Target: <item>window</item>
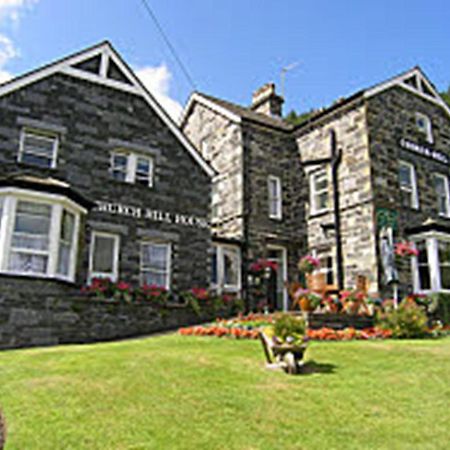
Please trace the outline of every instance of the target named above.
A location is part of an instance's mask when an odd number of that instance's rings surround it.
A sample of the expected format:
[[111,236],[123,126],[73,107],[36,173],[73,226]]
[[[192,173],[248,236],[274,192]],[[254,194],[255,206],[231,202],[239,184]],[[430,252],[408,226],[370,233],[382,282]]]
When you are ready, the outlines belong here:
[[86,211],[65,197],[56,195],[11,188],[5,188],[0,191],[0,224],[0,272],[21,275],[58,278],[74,282],[77,247],[77,237],[79,225],[80,214]]
[[44,134],[40,134],[36,132],[27,130],[22,130],[20,139],[20,143],[18,159],[21,162],[47,168],[55,168],[56,166],[57,151],[58,145],[58,137]]
[[446,290],[450,289],[450,242],[448,241],[438,240],[438,252],[439,270],[440,284],[440,288]]
[[399,181],[401,193],[402,202],[402,206],[409,207],[414,209],[418,209],[419,205],[417,187],[415,174],[415,170],[413,165],[409,163],[404,161],[400,161],[399,166]]
[[29,273],[46,274],[48,269],[51,214],[52,210],[51,205],[35,203],[26,201],[18,201],[17,203],[10,250],[8,270],[17,273]]
[[418,292],[424,291],[427,292],[450,291],[450,236],[445,234],[435,232],[431,232],[414,238],[416,247],[419,251],[419,255],[413,259],[414,289]]
[[170,244],[166,243],[144,242],[141,247],[141,284],[162,286],[169,290],[170,286]]
[[328,179],[327,171],[325,169],[315,172],[310,175],[310,192],[311,214],[316,214],[328,210],[329,206]]
[[213,251],[211,259],[212,266],[211,277],[211,285],[219,290],[232,291],[239,291],[241,287],[241,257],[239,247],[227,244],[218,244],[213,246]]
[[281,181],[279,177],[269,176],[268,181],[269,215],[270,219],[282,219],[282,194]]
[[119,243],[120,241],[118,235],[103,232],[93,231],[92,236],[90,250],[89,273],[89,279],[96,278],[108,278],[115,282],[118,278]]
[[417,259],[417,264],[419,287],[420,290],[429,290],[431,287],[430,270],[429,272],[428,256],[426,240],[416,242],[416,247],[419,252]]
[[417,112],[416,115],[415,119],[416,123],[416,127],[419,132],[424,135],[428,143],[433,143],[432,125],[431,121],[429,117],[421,113]]
[[111,154],[111,161],[110,172],[112,177],[117,180],[130,183],[134,183],[152,187],[153,185],[153,158],[132,153],[118,151]]
[[444,217],[449,217],[450,213],[449,202],[449,191],[448,180],[446,176],[441,174],[434,174],[434,184],[437,197],[437,203],[439,215],[446,216]]

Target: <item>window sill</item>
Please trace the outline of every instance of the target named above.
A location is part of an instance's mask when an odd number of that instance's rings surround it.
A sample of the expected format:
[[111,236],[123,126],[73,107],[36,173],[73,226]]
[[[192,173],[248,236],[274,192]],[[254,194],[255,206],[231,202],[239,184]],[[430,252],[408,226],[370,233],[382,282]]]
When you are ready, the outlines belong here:
[[269,219],[273,221],[281,222],[283,219],[281,215],[281,217],[277,216],[269,216]]
[[43,274],[29,273],[23,273],[7,271],[0,271],[0,276],[5,276],[11,278],[22,278],[40,280],[45,280],[53,282],[57,282],[73,286],[76,284],[75,281],[63,277],[53,276]]
[[33,164],[20,161],[16,161],[17,165],[25,169],[35,169],[54,172],[57,171],[58,167],[57,165],[53,167],[40,166],[40,165]]
[[308,219],[312,219],[324,216],[332,212],[332,210],[330,209],[324,209],[326,210],[321,210],[313,212],[309,214]]

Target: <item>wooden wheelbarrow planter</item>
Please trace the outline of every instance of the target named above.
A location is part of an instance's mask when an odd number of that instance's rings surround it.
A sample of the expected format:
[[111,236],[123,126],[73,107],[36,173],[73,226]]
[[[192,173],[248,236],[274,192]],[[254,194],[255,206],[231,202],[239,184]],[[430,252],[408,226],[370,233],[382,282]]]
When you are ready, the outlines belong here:
[[304,354],[307,348],[307,344],[305,343],[300,345],[280,344],[276,344],[266,335],[262,332],[260,332],[259,336],[263,346],[268,368],[282,368],[287,373],[292,374],[296,374],[300,373],[303,362]]

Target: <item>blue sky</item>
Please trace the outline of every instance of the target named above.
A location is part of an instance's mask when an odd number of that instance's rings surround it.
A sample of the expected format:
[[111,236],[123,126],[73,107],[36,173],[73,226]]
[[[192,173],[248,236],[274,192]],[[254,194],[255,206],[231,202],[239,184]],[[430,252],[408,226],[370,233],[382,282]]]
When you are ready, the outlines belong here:
[[[286,76],[286,112],[293,108],[300,111],[329,104],[336,99],[395,75],[417,64],[421,65],[440,91],[447,88],[450,83],[450,2],[446,0],[379,0],[375,1],[351,0],[148,0],[189,71],[199,90],[243,104],[249,104],[252,91],[267,81],[279,82],[281,68],[295,62],[300,64]],[[0,79],[19,74],[108,38],[131,66],[136,69],[159,99],[172,111],[185,102],[192,91],[144,9],[141,0],[0,0]]]

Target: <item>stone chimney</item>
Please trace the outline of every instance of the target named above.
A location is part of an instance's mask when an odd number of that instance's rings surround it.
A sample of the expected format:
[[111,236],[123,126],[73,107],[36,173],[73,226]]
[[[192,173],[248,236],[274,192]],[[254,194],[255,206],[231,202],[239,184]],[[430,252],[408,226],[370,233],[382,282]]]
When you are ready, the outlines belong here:
[[267,83],[255,91],[252,96],[252,102],[251,109],[256,112],[265,114],[274,117],[282,118],[282,106],[284,102],[284,98],[275,93],[275,83]]

